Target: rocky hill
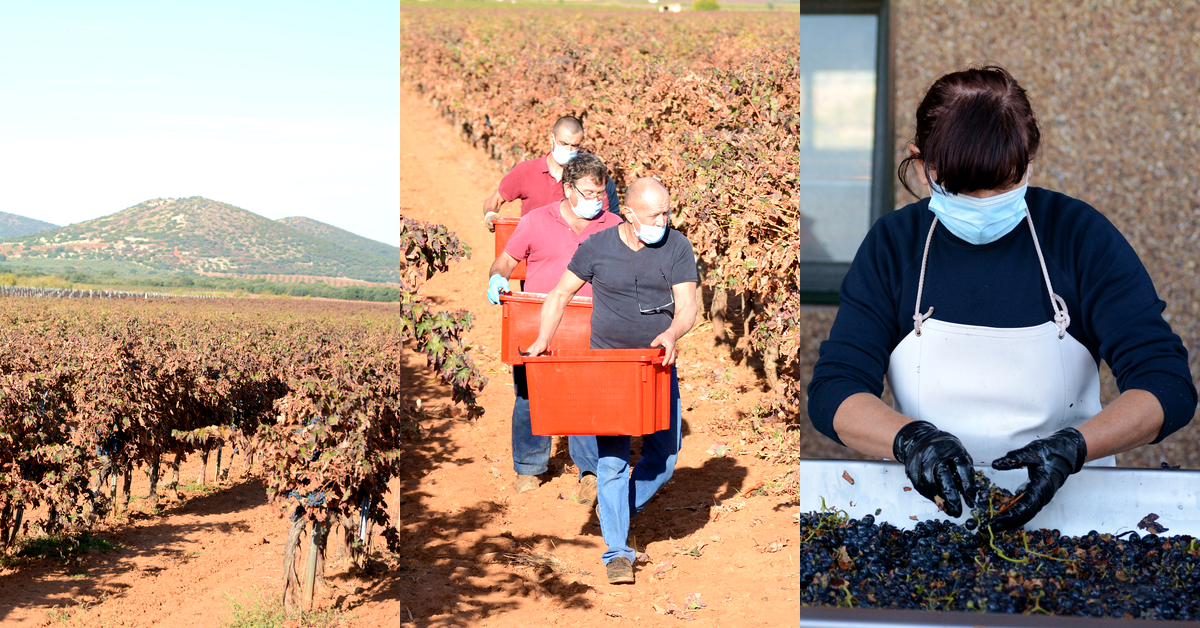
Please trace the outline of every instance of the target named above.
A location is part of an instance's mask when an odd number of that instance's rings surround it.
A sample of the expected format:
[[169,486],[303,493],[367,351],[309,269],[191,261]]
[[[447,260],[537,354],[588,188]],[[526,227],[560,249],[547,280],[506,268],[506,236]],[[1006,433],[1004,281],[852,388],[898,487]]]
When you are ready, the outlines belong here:
[[234,206],[201,197],[175,199],[163,198],[150,200],[107,216],[32,235],[0,238],[0,253],[6,254],[10,263],[24,261],[34,265],[114,270],[121,274],[139,271],[214,273],[233,275],[302,275],[349,278],[373,282],[394,282],[400,278],[399,255],[386,255],[387,245],[378,243],[379,253],[364,249],[362,242],[352,247]]

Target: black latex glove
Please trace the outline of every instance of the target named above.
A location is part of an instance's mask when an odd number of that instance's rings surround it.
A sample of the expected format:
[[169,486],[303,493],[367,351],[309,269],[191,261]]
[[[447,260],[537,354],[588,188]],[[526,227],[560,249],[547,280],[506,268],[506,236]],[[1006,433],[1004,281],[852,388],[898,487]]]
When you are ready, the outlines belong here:
[[956,436],[937,429],[933,424],[926,421],[913,421],[904,426],[897,434],[893,443],[894,458],[905,465],[907,476],[921,495],[936,503],[935,497],[941,497],[943,510],[952,517],[960,517],[963,511],[961,501],[965,500],[969,508],[974,506],[977,489],[972,466],[973,460]]
[[997,470],[1028,469],[1029,481],[1020,491],[1021,497],[1010,507],[990,522],[993,528],[1000,530],[1015,529],[1030,521],[1053,497],[1069,475],[1080,471],[1086,459],[1087,449],[1082,433],[1073,428],[1065,428],[1046,438],[1036,440],[1021,448],[1011,451],[1002,458],[993,462],[992,467]]

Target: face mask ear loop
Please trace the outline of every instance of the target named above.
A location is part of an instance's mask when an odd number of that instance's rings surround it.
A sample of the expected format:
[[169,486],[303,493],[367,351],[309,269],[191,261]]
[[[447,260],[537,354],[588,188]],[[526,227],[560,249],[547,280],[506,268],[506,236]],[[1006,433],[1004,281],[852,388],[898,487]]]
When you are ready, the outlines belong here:
[[1059,330],[1058,336],[1060,340],[1065,337],[1067,328],[1070,324],[1070,318],[1065,301],[1058,295],[1054,293],[1050,280],[1038,238],[1028,208],[1026,208],[1026,218],[1031,232],[1043,275],[1054,311],[1054,321]]
[[914,332],[917,337],[921,337],[921,324],[930,317],[935,309],[931,306],[923,316],[920,312],[921,297],[923,292],[923,284],[931,241],[938,221],[937,217],[935,216],[931,225],[926,241],[923,255],[917,295],[913,318],[914,322]]

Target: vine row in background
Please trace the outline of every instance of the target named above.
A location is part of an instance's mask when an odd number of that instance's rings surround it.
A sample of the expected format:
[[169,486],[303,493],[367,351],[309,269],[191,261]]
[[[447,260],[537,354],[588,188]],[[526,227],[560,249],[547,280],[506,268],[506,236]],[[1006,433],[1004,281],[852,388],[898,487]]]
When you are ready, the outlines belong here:
[[222,296],[212,295],[193,295],[105,290],[64,288],[52,288],[17,286],[0,286],[0,296],[7,297],[33,297],[79,299],[149,299],[153,298],[216,299],[227,298]]

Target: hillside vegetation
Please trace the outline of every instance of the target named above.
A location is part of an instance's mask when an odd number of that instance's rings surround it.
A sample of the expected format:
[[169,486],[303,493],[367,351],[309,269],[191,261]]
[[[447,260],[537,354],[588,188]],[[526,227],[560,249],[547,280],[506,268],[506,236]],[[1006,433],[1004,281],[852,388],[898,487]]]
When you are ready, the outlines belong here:
[[6,238],[26,235],[59,228],[58,226],[51,223],[5,212],[0,212],[0,238]]
[[375,240],[369,239],[339,228],[316,220],[300,216],[281,218],[277,221],[309,234],[344,247],[370,255],[382,256],[392,260],[399,260],[401,255],[401,249]]
[[35,234],[0,239],[0,252],[11,262],[59,270],[110,271],[121,275],[164,272],[217,273],[224,275],[307,275],[325,277],[342,277],[374,282],[395,282],[400,278],[399,255],[387,255],[387,245],[380,244],[373,253],[361,242],[345,245],[357,236],[336,234],[338,242],[237,207],[201,197],[175,199],[154,199],[101,218]]

